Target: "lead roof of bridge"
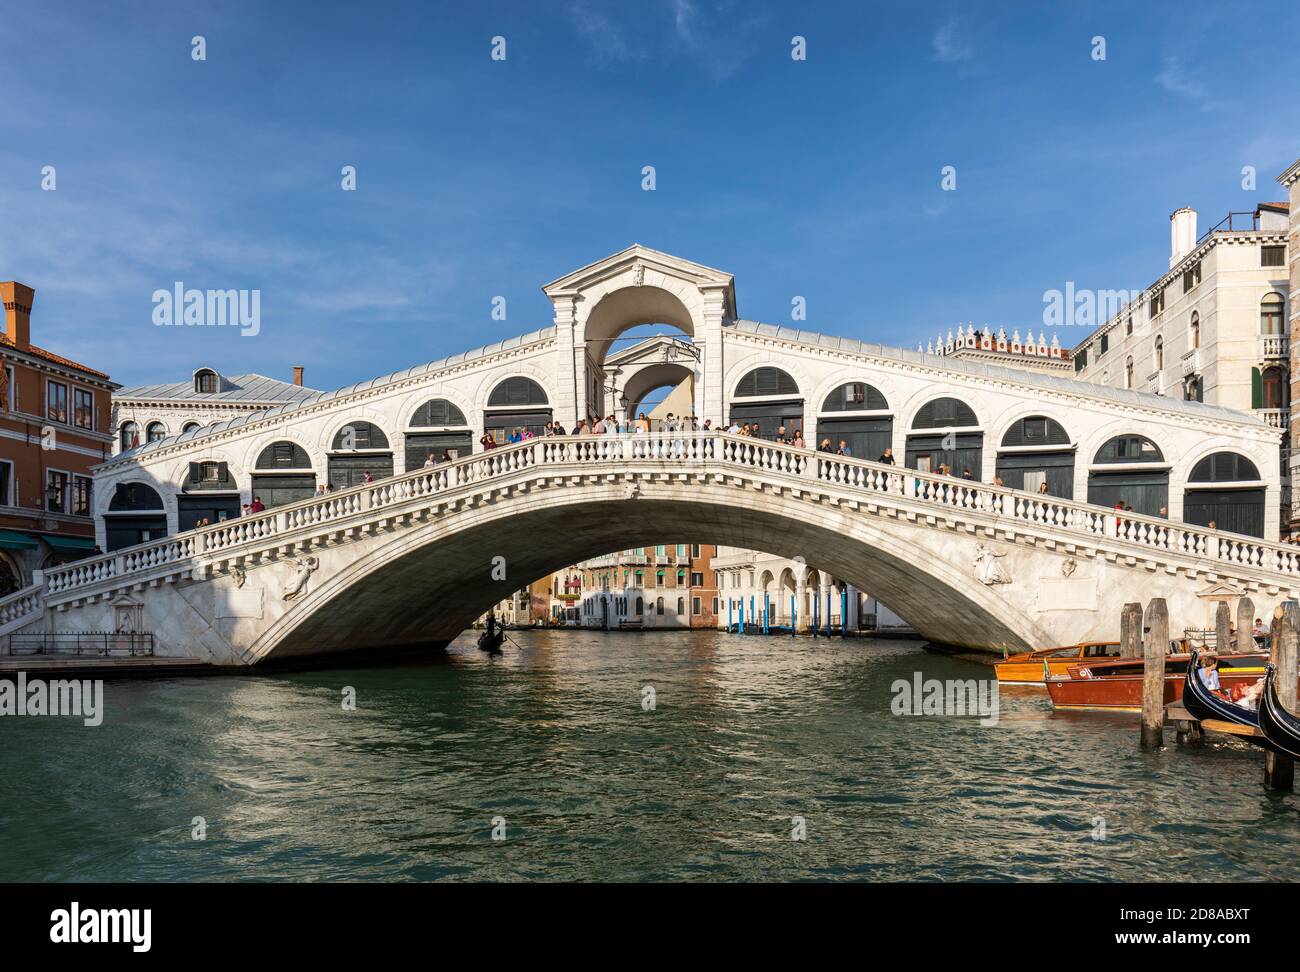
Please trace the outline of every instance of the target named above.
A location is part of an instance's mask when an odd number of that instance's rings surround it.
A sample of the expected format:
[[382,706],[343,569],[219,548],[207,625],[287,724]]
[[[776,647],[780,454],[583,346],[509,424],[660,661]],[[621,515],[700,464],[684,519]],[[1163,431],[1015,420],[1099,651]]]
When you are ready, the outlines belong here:
[[[1185,401],[1130,390],[1118,389],[1025,369],[1001,367],[968,360],[927,354],[849,338],[746,320],[737,320],[727,325],[741,333],[923,366],[941,371],[960,372],[987,379],[999,380],[1128,405],[1154,407],[1191,416],[1266,426],[1258,417],[1225,407]],[[551,326],[417,366],[350,385],[328,392],[320,392],[272,408],[252,412],[120,452],[111,462],[143,456],[158,449],[219,433],[248,423],[431,372],[554,337],[555,327]]]
[[219,375],[219,391],[214,393],[196,392],[193,378],[175,382],[119,389],[114,395],[115,401],[128,400],[170,401],[249,402],[266,403],[308,399],[323,394],[320,390],[305,387],[254,373],[233,376]]

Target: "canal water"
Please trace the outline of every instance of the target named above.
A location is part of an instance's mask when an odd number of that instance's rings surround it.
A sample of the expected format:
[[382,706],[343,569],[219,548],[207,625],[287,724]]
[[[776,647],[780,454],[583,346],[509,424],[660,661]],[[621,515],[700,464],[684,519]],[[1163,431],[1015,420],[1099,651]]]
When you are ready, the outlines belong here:
[[[1187,749],[1141,754],[1132,717],[1053,714],[1041,688],[1002,693],[999,725],[983,728],[976,719],[892,715],[891,686],[898,679],[990,677],[987,667],[926,653],[915,642],[744,637],[715,634],[514,632],[503,657],[485,658],[465,636],[435,662],[254,677],[241,676],[106,683],[104,725],[91,728],[71,718],[0,718],[0,880],[74,881],[319,880],[1297,880],[1300,797],[1264,794],[1261,755],[1239,744]],[[343,709],[344,688],[355,690],[356,710]]]

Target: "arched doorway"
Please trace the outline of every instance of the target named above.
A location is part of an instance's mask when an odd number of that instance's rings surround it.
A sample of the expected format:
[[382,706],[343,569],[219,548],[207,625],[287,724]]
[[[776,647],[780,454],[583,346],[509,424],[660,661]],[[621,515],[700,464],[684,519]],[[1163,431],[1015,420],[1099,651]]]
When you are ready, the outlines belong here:
[[1092,504],[1114,507],[1119,502],[1131,507],[1134,512],[1155,516],[1167,516],[1168,495],[1169,467],[1159,447],[1149,439],[1137,434],[1126,434],[1111,438],[1098,450],[1089,469],[1087,501]]
[[967,471],[974,480],[982,480],[983,432],[978,429],[978,419],[970,406],[958,399],[950,397],[941,397],[928,402],[917,412],[906,445],[906,464],[908,468],[937,473],[942,465],[947,465],[954,476],[963,476]]
[[1255,464],[1244,456],[1226,451],[1212,454],[1199,461],[1190,474],[1184,496],[1184,522],[1207,527],[1212,521],[1218,529],[1263,538],[1265,525],[1265,488]]
[[659,332],[665,326],[679,332],[681,337],[669,337],[666,361],[680,364],[694,374],[692,341],[695,335],[695,327],[689,310],[676,295],[659,287],[638,285],[619,289],[604,295],[592,309],[586,320],[584,330],[585,397],[579,416],[597,415],[604,416],[624,407],[620,399],[625,396],[634,405],[633,394],[620,386],[616,371],[623,363],[620,359],[663,334],[648,333],[647,329],[653,325]]
[[217,523],[240,515],[241,506],[239,491],[226,462],[212,460],[189,463],[189,471],[178,499],[178,531],[184,531],[192,529],[204,521],[211,523]]
[[774,439],[779,428],[784,427],[788,438],[792,437],[795,430],[802,430],[804,405],[797,382],[787,371],[771,366],[763,366],[747,372],[737,384],[731,397],[730,420],[732,424],[758,426],[758,437]]
[[671,411],[676,415],[693,413],[694,393],[694,370],[683,364],[674,362],[657,362],[643,367],[627,366],[629,373],[621,385],[616,413],[626,420],[636,419],[642,412],[652,418],[661,404],[661,411]]
[[1045,416],[1031,416],[1019,420],[1010,427],[1003,437],[997,458],[997,474],[1007,487],[1038,493],[1045,482],[1049,495],[1069,499],[1073,498],[1075,454],[1069,435],[1059,423]]
[[0,599],[19,590],[25,585],[23,581],[23,574],[17,563],[6,553],[0,551]]
[[293,441],[281,440],[272,443],[262,450],[255,463],[255,471],[252,477],[252,497],[269,508],[312,497],[316,491],[316,478],[310,457],[302,447]]
[[445,453],[450,460],[469,455],[473,452],[472,431],[462,411],[446,399],[433,399],[423,403],[411,417],[405,439],[405,469],[409,471],[423,467],[431,454],[435,463],[442,461]]
[[327,481],[332,489],[345,489],[365,482],[367,474],[376,480],[392,476],[394,471],[394,461],[387,437],[379,427],[370,422],[354,421],[341,428],[334,436],[327,459]]
[[892,446],[893,418],[884,395],[872,385],[861,382],[851,382],[840,386],[830,393],[822,404],[817,420],[817,440],[829,439],[834,448],[843,440],[854,457],[872,460],[879,458],[887,448]]
[[118,483],[105,515],[106,550],[111,551],[167,536],[167,520],[161,496],[153,487],[144,483]]
[[515,376],[503,380],[492,390],[484,416],[485,433],[499,445],[506,443],[512,434],[526,430],[540,436],[544,433],[545,425],[553,417],[546,394],[538,383],[524,376]]

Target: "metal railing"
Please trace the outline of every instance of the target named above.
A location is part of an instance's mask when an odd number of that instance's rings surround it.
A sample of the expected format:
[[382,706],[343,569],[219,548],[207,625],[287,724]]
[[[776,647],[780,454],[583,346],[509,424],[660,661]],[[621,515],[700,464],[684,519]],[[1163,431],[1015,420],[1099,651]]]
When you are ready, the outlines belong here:
[[96,632],[33,632],[29,633],[16,633],[9,636],[8,655],[67,655],[124,656],[137,657],[152,656],[154,652],[153,634],[148,632],[124,633]]

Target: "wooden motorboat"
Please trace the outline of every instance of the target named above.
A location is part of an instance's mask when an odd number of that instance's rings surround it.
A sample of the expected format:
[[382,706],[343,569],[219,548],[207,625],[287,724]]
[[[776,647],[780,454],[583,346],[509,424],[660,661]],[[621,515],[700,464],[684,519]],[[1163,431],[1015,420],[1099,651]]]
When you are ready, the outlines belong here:
[[[1055,708],[1066,710],[1141,712],[1144,677],[1144,660],[1127,658],[1074,664],[1069,667],[1065,675],[1047,677],[1046,686]],[[1226,691],[1234,686],[1249,687],[1264,675],[1267,658],[1263,653],[1218,655],[1220,681]],[[1183,699],[1191,654],[1166,655],[1165,669],[1164,702],[1168,704]]]
[[1086,659],[1119,658],[1121,653],[1119,642],[1085,642],[1080,644],[1043,649],[1011,655],[995,666],[998,682],[1004,684],[1042,685],[1047,674],[1054,675],[1064,675],[1070,666]]
[[1273,750],[1300,760],[1300,720],[1283,706],[1278,697],[1275,682],[1275,665],[1269,664],[1267,668],[1266,679],[1258,713],[1258,727]]

